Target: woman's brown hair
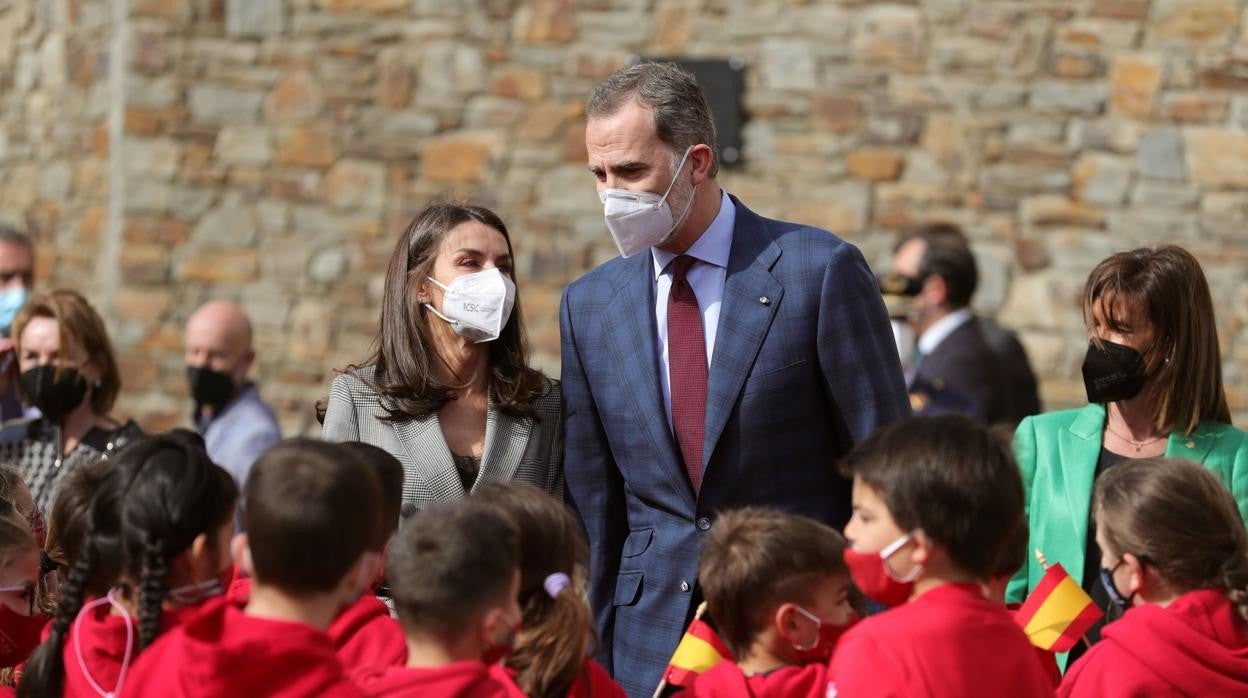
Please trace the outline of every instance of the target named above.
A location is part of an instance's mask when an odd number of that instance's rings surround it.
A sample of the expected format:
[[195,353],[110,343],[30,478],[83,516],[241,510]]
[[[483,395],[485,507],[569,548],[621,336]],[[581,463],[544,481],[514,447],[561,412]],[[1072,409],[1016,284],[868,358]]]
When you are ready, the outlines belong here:
[[[520,484],[493,482],[481,485],[474,497],[494,507],[512,521],[519,533],[521,582],[518,600],[523,612],[522,628],[514,651],[506,660],[507,666],[517,672],[516,682],[525,694],[537,698],[565,697],[593,651],[596,641],[593,620],[580,580],[588,568],[588,546],[577,519],[567,506],[534,487]],[[552,597],[544,584],[551,574],[566,574],[569,584]]]
[[34,317],[52,318],[58,324],[60,352],[68,355],[69,348],[75,344],[81,345],[90,361],[96,361],[100,369],[100,382],[92,386],[91,401],[92,412],[105,417],[113,407],[120,391],[120,376],[112,345],[102,319],[83,296],[71,289],[57,289],[50,292],[34,294],[15,316],[12,332],[19,356],[21,351],[21,336],[25,327]]
[[1248,622],[1248,534],[1235,500],[1219,478],[1203,466],[1179,459],[1151,458],[1127,461],[1109,470],[1096,481],[1094,504],[1096,523],[1110,551],[1115,555],[1132,554],[1157,573],[1178,594],[1201,589],[1219,589],[1225,591],[1243,622]]
[[[450,230],[463,223],[476,221],[497,230],[506,240],[509,254],[514,254],[507,229],[497,215],[484,207],[437,202],[416,215],[398,240],[387,269],[378,333],[371,357],[362,364],[374,366],[373,387],[382,397],[387,420],[396,421],[427,416],[454,397],[457,386],[442,383],[436,377],[434,368],[440,360],[434,347],[424,308],[413,291],[430,276],[443,241]],[[489,342],[489,390],[492,401],[501,411],[518,416],[536,416],[532,404],[544,392],[546,383],[542,374],[528,365],[528,350],[518,291],[510,318],[496,341]],[[361,365],[351,365],[348,370],[358,369]]]
[[1090,333],[1094,327],[1094,310],[1099,308],[1109,329],[1120,332],[1133,331],[1128,322],[1130,308],[1139,307],[1155,329],[1155,344],[1143,352],[1146,366],[1153,367],[1150,382],[1158,397],[1155,425],[1162,434],[1177,430],[1187,435],[1203,421],[1209,420],[1230,424],[1230,413],[1223,386],[1221,360],[1213,304],[1208,283],[1199,263],[1189,252],[1178,246],[1168,245],[1116,253],[1098,264],[1088,277],[1083,294],[1083,316]]

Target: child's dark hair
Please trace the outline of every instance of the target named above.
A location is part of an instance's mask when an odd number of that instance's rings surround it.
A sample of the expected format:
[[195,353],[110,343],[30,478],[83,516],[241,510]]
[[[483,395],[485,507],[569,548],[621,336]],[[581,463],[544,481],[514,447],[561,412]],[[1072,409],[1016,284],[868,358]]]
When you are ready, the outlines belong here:
[[297,437],[270,448],[253,466],[244,488],[246,529],[256,582],[296,596],[332,592],[377,538],[381,525],[380,512],[381,490],[374,470],[340,445]]
[[[564,503],[529,485],[489,482],[478,487],[474,498],[494,506],[512,522],[518,533],[520,580],[519,602],[523,612],[522,629],[515,649],[506,660],[507,666],[517,671],[516,682],[526,695],[541,698],[565,696],[595,649],[596,641],[593,617],[578,582],[588,569],[589,550],[580,523]],[[553,574],[565,575],[568,583],[552,597],[546,587],[546,580]]]
[[998,567],[1002,548],[1008,543],[1023,512],[1023,488],[1019,471],[1008,444],[984,426],[964,416],[950,415],[904,419],[879,429],[846,455],[842,471],[878,491],[898,527],[905,531],[920,529],[932,540],[945,548],[954,565],[978,578],[987,580]]
[[426,634],[449,639],[458,636],[475,616],[490,605],[503,599],[509,591],[519,564],[518,537],[514,526],[496,507],[473,498],[439,503],[413,514],[401,529],[389,549],[387,574],[399,619],[406,632]]
[[711,528],[700,557],[698,577],[710,617],[722,639],[737,658],[743,657],[778,606],[786,602],[810,604],[816,584],[820,578],[849,572],[842,556],[846,546],[844,538],[832,528],[806,517],[760,508],[744,508],[722,513]]
[[1179,593],[1202,589],[1222,589],[1232,602],[1241,621],[1248,622],[1248,535],[1234,498],[1216,475],[1202,466],[1178,459],[1151,458],[1127,461],[1108,470],[1096,481],[1093,507],[1099,531],[1113,555],[1133,554]]
[[1020,516],[1011,533],[1005,540],[990,579],[999,579],[1013,576],[1026,563],[1029,552],[1029,525],[1025,516]]
[[[32,656],[20,686],[23,696],[61,695],[64,679],[63,647],[67,630],[80,610],[91,586],[98,594],[126,578],[137,583],[139,613],[138,652],[153,643],[159,630],[165,596],[168,560],[186,550],[201,533],[213,540],[217,529],[232,516],[238,490],[229,474],[209,460],[201,437],[189,431],[177,430],[165,434],[136,440],[120,450],[110,464],[87,508],[86,525],[60,598],[49,638]],[[97,482],[92,471],[80,482]]]
[[[81,554],[89,519],[89,513],[92,502],[99,492],[105,489],[110,478],[115,476],[114,461],[100,460],[74,469],[64,476],[57,487],[47,521],[47,539],[44,547],[48,556],[66,577]],[[100,554],[101,566],[88,582],[85,590],[88,596],[98,596],[106,592],[120,569],[120,551],[115,547]],[[97,549],[103,541],[98,536],[95,542]]]
[[377,478],[380,489],[381,505],[379,509],[382,518],[377,537],[371,542],[370,549],[380,552],[398,528],[402,499],[404,472],[402,464],[391,454],[385,450],[369,443],[354,441],[337,444],[357,457],[372,469]]

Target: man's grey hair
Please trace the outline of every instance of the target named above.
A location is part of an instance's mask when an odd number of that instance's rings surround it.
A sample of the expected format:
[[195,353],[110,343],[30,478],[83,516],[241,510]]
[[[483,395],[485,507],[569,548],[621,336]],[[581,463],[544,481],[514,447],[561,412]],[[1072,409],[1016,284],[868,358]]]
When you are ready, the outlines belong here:
[[645,62],[619,69],[594,89],[586,105],[587,119],[613,116],[632,99],[651,108],[656,132],[659,138],[672,149],[675,158],[679,159],[690,146],[701,144],[709,145],[714,153],[709,176],[717,176],[719,161],[715,125],[703,91],[691,73],[672,63]]
[[33,251],[33,242],[29,235],[21,231],[13,225],[4,221],[0,221],[0,243],[6,243],[25,247]]

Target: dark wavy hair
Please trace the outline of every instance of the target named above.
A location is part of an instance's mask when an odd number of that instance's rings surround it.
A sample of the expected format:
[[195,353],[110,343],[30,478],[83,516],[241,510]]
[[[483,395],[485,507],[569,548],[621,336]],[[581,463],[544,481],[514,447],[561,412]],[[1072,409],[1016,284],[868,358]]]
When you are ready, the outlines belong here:
[[[415,289],[431,273],[442,243],[449,231],[461,224],[476,221],[497,230],[507,242],[508,252],[514,255],[508,231],[500,218],[485,207],[448,203],[434,203],[415,216],[399,239],[388,265],[378,331],[370,358],[362,363],[349,366],[348,371],[358,370],[362,366],[374,366],[371,385],[383,399],[384,420],[395,421],[424,417],[436,411],[455,395],[456,386],[445,384],[436,378],[433,368],[440,359],[433,345],[425,309],[419,302]],[[543,374],[528,366],[528,351],[517,281],[517,297],[510,317],[497,340],[489,343],[489,390],[492,401],[501,411],[516,416],[537,417],[532,403],[546,390]]]

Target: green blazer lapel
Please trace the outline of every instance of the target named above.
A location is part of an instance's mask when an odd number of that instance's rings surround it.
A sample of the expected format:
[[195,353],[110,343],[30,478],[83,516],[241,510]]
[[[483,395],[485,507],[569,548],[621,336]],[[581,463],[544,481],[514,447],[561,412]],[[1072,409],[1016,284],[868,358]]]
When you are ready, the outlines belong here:
[[1193,462],[1203,464],[1217,440],[1217,434],[1212,433],[1205,428],[1204,424],[1199,424],[1189,436],[1172,432],[1168,439],[1164,456],[1181,458]]
[[1067,572],[1082,585],[1086,550],[1093,480],[1102,442],[1101,436],[1105,419],[1104,406],[1092,404],[1083,409],[1068,428],[1059,432],[1059,463],[1064,483],[1054,483],[1064,490],[1065,502],[1052,501],[1054,507],[1064,507],[1069,514],[1072,536],[1063,540],[1048,540],[1055,550],[1042,551],[1067,565]]

